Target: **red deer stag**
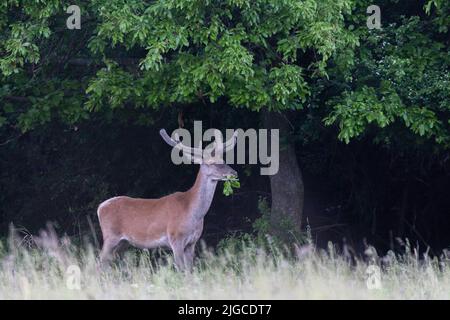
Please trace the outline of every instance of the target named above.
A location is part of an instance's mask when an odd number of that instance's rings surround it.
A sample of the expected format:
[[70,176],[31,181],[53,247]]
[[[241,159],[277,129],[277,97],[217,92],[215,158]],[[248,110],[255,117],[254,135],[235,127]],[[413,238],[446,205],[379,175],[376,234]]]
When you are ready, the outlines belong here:
[[[211,204],[218,181],[225,180],[229,176],[237,176],[236,171],[221,161],[222,158],[215,156],[203,160],[203,150],[199,148],[190,148],[180,142],[176,134],[173,140],[163,128],[159,132],[166,143],[183,151],[183,155],[201,164],[193,187],[184,192],[177,192],[158,199],[143,199],[124,196],[113,197],[100,204],[97,211],[103,237],[103,245],[100,257],[101,261],[111,260],[113,252],[121,240],[125,240],[135,247],[144,248],[169,247],[173,252],[175,264],[178,270],[190,270],[193,265],[194,252],[195,246],[202,233],[204,218]],[[221,155],[225,152],[232,149],[236,143],[236,131],[232,138],[223,144],[214,144],[214,153]]]

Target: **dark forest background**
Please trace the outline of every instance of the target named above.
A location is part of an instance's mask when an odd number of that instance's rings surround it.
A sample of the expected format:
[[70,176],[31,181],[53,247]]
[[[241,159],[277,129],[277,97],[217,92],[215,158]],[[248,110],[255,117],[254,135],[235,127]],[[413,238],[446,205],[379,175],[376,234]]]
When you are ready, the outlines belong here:
[[[187,189],[193,184],[198,167],[194,165],[173,165],[170,160],[170,149],[157,134],[161,127],[171,131],[181,126],[192,130],[193,120],[202,120],[204,127],[227,128],[281,128],[282,144],[280,175],[276,177],[260,176],[258,165],[233,166],[239,173],[241,188],[226,198],[218,186],[212,207],[206,217],[203,238],[211,246],[231,235],[266,232],[292,242],[292,235],[310,228],[314,240],[321,246],[330,240],[360,246],[363,239],[385,250],[396,245],[395,237],[407,238],[421,246],[437,250],[450,247],[450,102],[449,43],[450,7],[447,1],[293,1],[76,1],[7,1],[0,4],[0,236],[6,237],[10,223],[32,234],[45,227],[47,221],[55,222],[59,231],[80,239],[92,233],[90,223],[99,235],[96,207],[105,199],[118,195],[152,198]],[[81,30],[68,30],[66,9],[72,3],[81,7]],[[372,4],[380,5],[382,29],[368,29],[366,8]]]

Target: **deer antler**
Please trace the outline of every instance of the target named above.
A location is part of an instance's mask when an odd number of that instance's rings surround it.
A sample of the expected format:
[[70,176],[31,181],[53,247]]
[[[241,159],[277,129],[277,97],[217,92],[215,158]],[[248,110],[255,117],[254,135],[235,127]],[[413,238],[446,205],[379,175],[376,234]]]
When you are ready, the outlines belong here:
[[178,134],[175,133],[175,136],[176,140],[175,140],[168,135],[165,129],[161,129],[159,132],[164,141],[171,146],[183,151],[183,153],[189,156],[193,159],[195,158],[198,159],[202,159],[203,155],[203,151],[201,150],[202,149],[189,147],[183,144],[179,139]]
[[237,140],[238,131],[235,131],[230,139],[225,142],[226,143],[221,143],[217,144],[217,142],[214,142],[215,146],[215,148],[218,152],[216,153],[221,154],[222,152],[226,152],[234,148],[235,144],[236,144]]
[[[185,145],[180,141],[177,133],[174,134],[174,139],[170,137],[167,133],[165,129],[161,129],[160,134],[164,141],[171,146],[183,151],[184,154],[189,157],[193,160],[203,160],[203,150],[199,148],[195,148],[189,147]],[[237,141],[238,131],[235,131],[230,139],[223,143],[216,141],[214,143],[214,158],[221,157],[223,153],[233,149]],[[215,159],[209,159],[210,162]]]

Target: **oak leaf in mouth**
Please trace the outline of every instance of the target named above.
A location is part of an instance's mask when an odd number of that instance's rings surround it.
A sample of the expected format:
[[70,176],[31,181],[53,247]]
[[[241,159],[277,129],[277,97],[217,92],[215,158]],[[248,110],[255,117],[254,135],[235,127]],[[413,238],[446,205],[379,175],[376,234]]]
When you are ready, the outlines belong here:
[[226,196],[233,194],[234,190],[232,189],[236,188],[240,188],[240,183],[238,177],[233,175],[229,175],[231,176],[227,176],[225,182],[224,180],[223,194]]

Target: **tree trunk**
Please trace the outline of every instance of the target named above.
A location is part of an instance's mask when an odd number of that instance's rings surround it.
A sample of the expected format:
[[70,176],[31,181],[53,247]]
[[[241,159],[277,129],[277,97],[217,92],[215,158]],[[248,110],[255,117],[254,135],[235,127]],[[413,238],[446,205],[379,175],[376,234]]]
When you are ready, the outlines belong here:
[[270,221],[273,234],[285,240],[292,236],[291,231],[295,236],[301,229],[301,223],[304,201],[304,187],[302,174],[297,161],[294,144],[291,140],[290,136],[291,130],[290,125],[284,114],[275,112],[264,111],[263,116],[264,124],[267,129],[279,129],[280,136],[279,169],[277,174],[270,176],[271,196],[271,214]]

